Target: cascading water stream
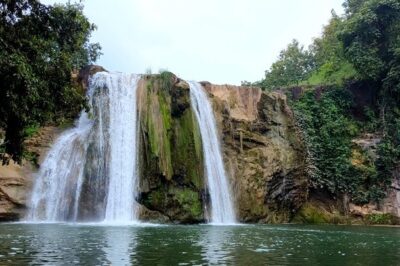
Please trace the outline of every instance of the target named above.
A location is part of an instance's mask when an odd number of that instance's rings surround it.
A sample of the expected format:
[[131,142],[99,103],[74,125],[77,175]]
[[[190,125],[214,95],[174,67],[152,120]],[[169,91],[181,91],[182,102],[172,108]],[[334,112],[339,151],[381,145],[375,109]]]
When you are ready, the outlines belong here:
[[109,80],[110,96],[110,120],[109,133],[111,150],[110,157],[109,188],[105,216],[105,221],[130,221],[137,218],[137,210],[135,202],[138,181],[137,148],[137,135],[138,131],[137,122],[137,101],[136,97],[137,81],[137,76],[124,76],[117,80]]
[[211,201],[211,222],[215,224],[232,224],[236,222],[234,207],[222,159],[218,138],[215,120],[212,108],[208,98],[205,92],[200,84],[195,82],[189,82],[192,107],[195,113],[199,126],[201,134],[206,173],[207,177],[207,183]]
[[[27,217],[27,221],[75,221],[85,219],[81,215],[96,211],[97,219],[107,222],[128,222],[137,221],[137,211],[138,205],[135,200],[138,190],[137,139],[137,104],[136,93],[138,76],[113,73],[99,72],[91,78],[87,96],[89,100],[90,114],[83,111],[75,127],[63,133],[55,142],[41,166],[35,182],[31,199],[31,207]],[[91,200],[89,204],[84,200]]]

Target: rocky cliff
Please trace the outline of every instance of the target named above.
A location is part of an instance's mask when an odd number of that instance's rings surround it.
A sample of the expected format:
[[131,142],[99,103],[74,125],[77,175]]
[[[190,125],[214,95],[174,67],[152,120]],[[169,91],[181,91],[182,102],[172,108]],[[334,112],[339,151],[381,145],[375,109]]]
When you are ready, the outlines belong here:
[[[225,167],[229,177],[235,200],[239,220],[245,222],[287,222],[307,198],[307,183],[302,143],[295,128],[292,114],[287,104],[285,95],[277,93],[264,94],[259,88],[214,85],[207,83],[202,83],[212,100],[219,128],[224,155]],[[140,82],[140,86],[141,154],[142,183],[141,188],[141,203],[148,209],[168,217],[171,221],[190,222],[201,222],[206,218],[203,209],[207,199],[204,182],[200,134],[190,106],[189,89],[188,85],[171,74],[164,74],[164,77],[147,77]],[[142,218],[147,219],[145,214]]]
[[307,181],[305,170],[304,150],[300,136],[295,126],[292,113],[287,104],[285,95],[278,93],[264,93],[257,87],[243,87],[224,85],[215,85],[208,83],[203,83],[204,88],[208,91],[213,101],[220,132],[224,154],[226,169],[231,179],[240,221],[247,222],[289,222],[292,216],[305,201],[307,197]]
[[[300,132],[296,125],[292,112],[283,93],[275,92],[266,93],[255,87],[216,85],[206,82],[201,82],[212,103],[216,119],[223,152],[225,167],[233,193],[239,222],[275,223],[280,222],[307,222],[307,215],[314,215],[322,210],[331,218],[337,213],[341,215],[348,213],[356,217],[376,213],[389,213],[400,217],[400,170],[394,172],[392,185],[384,202],[378,206],[363,206],[349,205],[345,211],[328,195],[316,194],[309,190],[305,149]],[[157,75],[143,75],[138,85],[139,141],[139,161],[141,177],[139,199],[141,206],[140,216],[142,220],[161,222],[188,223],[197,223],[206,221],[207,215],[205,208],[209,203],[205,181],[201,138],[199,128],[190,103],[190,93],[188,84],[171,73],[165,72]],[[12,164],[0,167],[0,221],[19,220],[26,211],[26,199],[30,194],[35,167],[26,161],[22,166]],[[28,149],[37,156],[39,164],[55,138],[62,130],[55,127],[44,127],[27,141]],[[79,75],[78,82],[85,86],[90,75],[104,69],[97,67],[87,69]],[[83,187],[84,194],[80,200],[91,202],[93,185],[85,183]],[[364,140],[355,140],[354,145],[368,152],[373,145],[365,146]],[[93,212],[97,207],[87,207],[88,212]],[[323,221],[333,222],[334,218]]]
[[26,207],[26,199],[30,184],[28,176],[31,171],[26,171],[26,161],[22,166],[17,164],[11,161],[10,164],[6,166],[0,166],[0,221],[11,221],[18,220],[22,216],[25,211]]

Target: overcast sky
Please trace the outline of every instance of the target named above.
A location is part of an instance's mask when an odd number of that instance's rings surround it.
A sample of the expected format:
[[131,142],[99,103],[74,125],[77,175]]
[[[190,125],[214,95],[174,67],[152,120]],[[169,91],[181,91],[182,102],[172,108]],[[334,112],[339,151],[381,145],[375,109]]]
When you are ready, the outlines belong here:
[[[328,21],[333,8],[340,15],[343,11],[341,4],[344,0],[113,0],[86,0],[84,12],[91,22],[99,27],[92,37],[92,42],[100,42],[104,54],[97,63],[109,70],[136,73],[143,73],[150,68],[155,73],[162,69],[168,69],[184,79],[201,81],[205,80],[215,83],[240,84],[241,80],[253,81],[260,80],[264,73],[276,59],[281,51],[294,37],[307,46],[311,43],[313,38],[320,35],[322,28]],[[68,1],[42,0],[45,4]]]

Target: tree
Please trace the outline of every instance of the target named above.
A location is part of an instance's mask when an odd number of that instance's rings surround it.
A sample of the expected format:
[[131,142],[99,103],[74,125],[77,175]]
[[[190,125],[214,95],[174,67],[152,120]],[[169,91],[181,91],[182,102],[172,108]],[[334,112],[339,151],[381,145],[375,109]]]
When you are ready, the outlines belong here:
[[345,9],[346,14],[349,15],[354,14],[352,13],[357,12],[365,1],[366,0],[346,0],[343,4],[343,6]]
[[310,47],[310,51],[315,59],[315,70],[307,82],[314,84],[343,84],[346,80],[353,79],[357,79],[357,74],[350,62],[345,58],[343,44],[338,37],[338,33],[342,28],[344,19],[340,17],[332,10],[332,17],[327,25],[323,29],[322,36],[314,39],[313,43]]
[[343,29],[339,36],[343,43],[346,56],[356,69],[364,78],[378,81],[382,81],[388,74],[394,66],[392,60],[396,58],[396,52],[400,47],[400,2],[397,0],[383,0],[353,1],[348,0],[345,5],[346,9],[346,18]]
[[83,14],[83,6],[79,4],[73,4],[46,6],[35,0],[0,0],[0,128],[5,131],[5,138],[0,147],[0,152],[3,162],[8,158],[7,154],[16,161],[20,161],[24,153],[23,142],[26,136],[26,128],[33,125],[39,125],[65,118],[74,118],[85,104],[84,92],[73,81],[71,77],[72,72],[91,62],[95,61],[100,54],[100,45],[89,43],[90,34],[95,28]]
[[[342,32],[339,35],[343,43],[345,51],[345,55],[364,79],[369,80],[375,83],[379,94],[380,122],[382,126],[382,132],[383,138],[378,147],[378,157],[376,162],[376,166],[378,173],[375,183],[377,188],[387,187],[391,181],[393,169],[398,165],[400,158],[400,112],[399,108],[400,96],[400,4],[399,0],[371,0],[363,1],[347,0],[345,4],[346,12],[346,18]],[[382,197],[383,193],[375,193],[377,198]]]
[[297,40],[293,40],[287,47],[286,49],[281,51],[278,61],[272,64],[271,68],[265,72],[265,78],[260,84],[265,88],[270,88],[282,86],[294,85],[308,77],[314,68],[314,61],[312,55],[301,46]]

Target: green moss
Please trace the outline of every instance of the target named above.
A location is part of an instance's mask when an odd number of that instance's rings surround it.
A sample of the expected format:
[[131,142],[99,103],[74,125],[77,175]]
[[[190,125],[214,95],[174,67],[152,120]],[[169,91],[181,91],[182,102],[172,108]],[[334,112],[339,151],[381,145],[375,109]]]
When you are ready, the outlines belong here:
[[[197,137],[195,131],[195,124],[192,118],[193,116],[191,109],[187,109],[180,117],[174,120],[174,135],[175,139],[174,152],[174,167],[179,173],[183,174],[187,183],[191,183],[195,185],[199,189],[203,187],[202,172],[202,162],[201,149],[200,147],[196,148],[196,139]],[[197,143],[201,140],[197,139]],[[199,153],[196,149],[199,149]]]
[[163,205],[165,201],[165,195],[164,191],[158,190],[156,190],[151,192],[148,198],[148,204],[149,202],[151,206],[163,206]]
[[152,154],[158,157],[160,155],[159,152],[159,146],[158,140],[155,123],[154,122],[150,114],[148,115],[147,124],[149,136],[149,142]]
[[197,158],[202,158],[202,145],[201,134],[199,126],[197,122],[197,120],[193,111],[191,111],[192,115],[192,122],[194,126],[193,129],[193,133],[195,149],[196,154]]
[[189,189],[183,188],[185,189],[175,189],[174,194],[175,194],[175,198],[179,203],[184,211],[189,213],[193,217],[198,217],[202,215],[202,206],[198,193],[193,191]]
[[272,224],[280,224],[288,221],[289,217],[288,218],[289,214],[287,212],[281,211],[277,211],[275,210],[268,214],[266,221],[267,223]]
[[146,88],[148,91],[152,91],[152,89],[153,87],[151,82],[147,82],[146,87]]
[[171,115],[170,100],[167,100],[167,96],[163,93],[159,91],[158,93],[158,97],[162,126],[158,125],[157,130],[161,131],[159,135],[161,138],[162,147],[160,147],[161,153],[162,153],[161,157],[162,165],[166,174],[168,178],[171,178],[173,174],[173,167],[172,169],[171,155],[170,133],[171,125]]
[[295,216],[291,221],[295,223],[316,224],[323,224],[327,223],[332,224],[351,224],[352,220],[348,217],[344,216],[337,212],[331,213],[320,207],[312,205],[311,203],[306,203]]
[[159,100],[160,110],[162,117],[162,121],[164,126],[167,131],[171,129],[171,113],[170,102],[169,104],[166,98],[167,96],[163,93],[159,93]]
[[159,168],[168,179],[171,179],[173,172],[171,160],[171,148],[170,137],[171,121],[170,98],[164,91],[159,88],[160,84],[157,80],[157,78],[152,77],[146,84],[147,89],[146,94],[146,110],[144,113],[145,117],[144,119],[148,134],[148,142],[150,147],[151,155],[150,157],[158,161]]
[[261,217],[265,215],[266,208],[265,205],[259,204],[257,204],[257,199],[254,197],[252,200],[254,201],[248,203],[252,204],[250,208],[251,212],[254,217]]
[[292,221],[296,223],[316,224],[320,224],[329,223],[330,219],[329,214],[326,212],[310,204],[305,204],[296,215]]

